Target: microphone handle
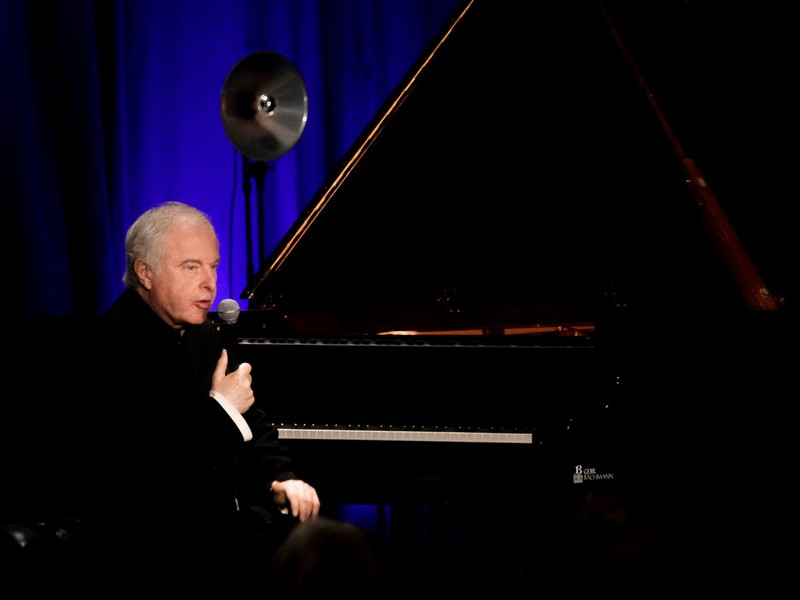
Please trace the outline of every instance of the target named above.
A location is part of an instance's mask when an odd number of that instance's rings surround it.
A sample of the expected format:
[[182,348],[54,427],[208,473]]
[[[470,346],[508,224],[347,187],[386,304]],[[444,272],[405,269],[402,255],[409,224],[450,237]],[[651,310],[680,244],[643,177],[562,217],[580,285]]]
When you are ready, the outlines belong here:
[[238,337],[235,324],[228,324],[224,323],[220,325],[220,332],[222,339],[223,347],[226,349],[228,357],[228,366],[226,370],[226,374],[236,371],[239,367],[238,352]]

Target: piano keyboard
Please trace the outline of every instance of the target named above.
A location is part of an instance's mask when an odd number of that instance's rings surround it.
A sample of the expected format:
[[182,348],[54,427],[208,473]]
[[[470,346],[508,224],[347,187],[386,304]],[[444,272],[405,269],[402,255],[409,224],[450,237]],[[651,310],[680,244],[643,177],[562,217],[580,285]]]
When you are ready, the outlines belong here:
[[278,425],[280,439],[309,440],[373,441],[428,442],[485,443],[533,444],[533,433],[525,433],[481,431],[385,429],[360,429],[312,427],[294,427]]

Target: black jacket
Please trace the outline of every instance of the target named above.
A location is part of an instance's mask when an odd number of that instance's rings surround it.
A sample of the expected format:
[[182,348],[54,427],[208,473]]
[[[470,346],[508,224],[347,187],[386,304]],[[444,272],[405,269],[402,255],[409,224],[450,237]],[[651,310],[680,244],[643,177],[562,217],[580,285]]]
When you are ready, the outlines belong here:
[[289,455],[263,411],[254,406],[244,415],[253,432],[253,439],[245,443],[237,426],[215,399],[209,396],[211,377],[222,348],[220,334],[211,322],[185,328],[182,334],[161,320],[134,290],[126,290],[96,325],[94,335],[97,369],[88,400],[85,437],[87,486],[85,526],[94,548],[128,548],[135,543],[147,549],[155,538],[167,557],[176,552],[208,551],[236,530],[249,538],[266,534],[283,518],[271,502],[269,488],[272,481],[296,478]]

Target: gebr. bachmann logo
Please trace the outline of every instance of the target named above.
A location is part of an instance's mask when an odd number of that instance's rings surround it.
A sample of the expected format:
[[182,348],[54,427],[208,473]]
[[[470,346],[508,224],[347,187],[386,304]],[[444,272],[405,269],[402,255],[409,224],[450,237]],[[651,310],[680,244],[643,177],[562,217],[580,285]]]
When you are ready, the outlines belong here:
[[573,475],[573,484],[581,484],[590,481],[597,481],[601,480],[605,481],[614,479],[614,473],[598,473],[596,468],[592,467],[585,467],[582,465],[576,465],[574,474]]

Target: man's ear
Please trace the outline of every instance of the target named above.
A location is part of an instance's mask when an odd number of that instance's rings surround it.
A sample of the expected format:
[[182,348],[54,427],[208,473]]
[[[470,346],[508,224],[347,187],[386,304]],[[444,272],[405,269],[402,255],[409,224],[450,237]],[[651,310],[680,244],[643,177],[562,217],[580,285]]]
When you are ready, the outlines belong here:
[[150,290],[152,286],[152,270],[143,259],[136,259],[134,266],[134,270],[141,284],[146,290]]

